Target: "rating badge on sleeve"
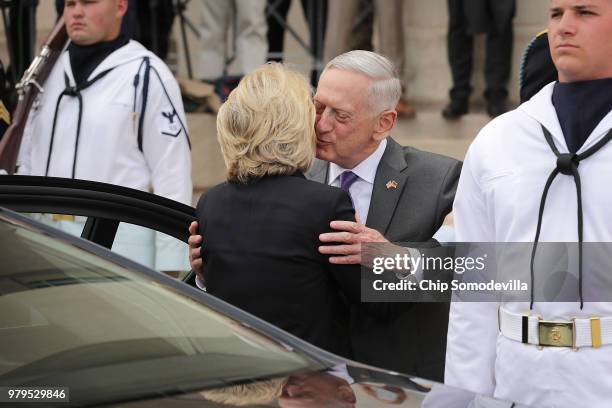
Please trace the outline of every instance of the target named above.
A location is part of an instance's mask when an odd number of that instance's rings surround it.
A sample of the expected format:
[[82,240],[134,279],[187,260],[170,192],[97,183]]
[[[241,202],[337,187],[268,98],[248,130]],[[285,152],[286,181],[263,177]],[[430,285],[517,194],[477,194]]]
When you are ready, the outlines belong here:
[[177,137],[181,133],[182,129],[177,113],[174,109],[170,111],[162,111],[160,121],[160,130],[161,134],[172,137]]

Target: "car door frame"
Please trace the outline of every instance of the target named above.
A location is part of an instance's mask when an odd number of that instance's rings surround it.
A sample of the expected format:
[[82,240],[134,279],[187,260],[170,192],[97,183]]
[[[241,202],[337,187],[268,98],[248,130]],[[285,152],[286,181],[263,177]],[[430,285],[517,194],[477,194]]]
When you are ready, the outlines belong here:
[[[189,236],[188,228],[191,222],[195,220],[195,208],[151,193],[115,185],[85,180],[51,177],[12,175],[2,175],[0,179],[0,206],[19,212],[61,214],[88,217],[80,237],[109,249],[111,248],[120,222],[134,224],[166,234],[187,243]],[[189,273],[183,281],[193,286],[195,279],[194,273]]]

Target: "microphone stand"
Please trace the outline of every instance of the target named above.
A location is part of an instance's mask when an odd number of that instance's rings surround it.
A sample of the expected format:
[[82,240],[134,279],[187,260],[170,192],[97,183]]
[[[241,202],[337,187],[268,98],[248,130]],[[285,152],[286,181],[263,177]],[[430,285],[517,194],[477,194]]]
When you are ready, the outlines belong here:
[[191,0],[173,0],[173,4],[175,12],[175,14],[179,16],[180,22],[181,34],[185,56],[188,74],[189,79],[193,79],[193,76],[191,60],[187,35],[186,30],[187,26],[195,34],[197,38],[200,38],[199,32],[194,26],[186,17],[184,13],[187,6],[187,3]]

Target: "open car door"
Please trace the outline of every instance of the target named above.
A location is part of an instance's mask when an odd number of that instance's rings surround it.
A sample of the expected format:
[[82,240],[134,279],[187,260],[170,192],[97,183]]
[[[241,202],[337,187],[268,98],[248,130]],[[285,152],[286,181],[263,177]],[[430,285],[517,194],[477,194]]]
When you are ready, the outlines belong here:
[[[52,215],[57,219],[72,219],[78,216],[82,221],[79,233],[81,237],[112,250],[117,239],[121,224],[128,224],[160,233],[179,241],[186,247],[189,235],[188,230],[189,224],[196,219],[194,208],[154,194],[114,185],[84,180],[34,176],[0,176],[0,206],[22,213],[28,213],[34,216],[43,214]],[[193,285],[194,279],[193,274],[185,272],[176,276]]]

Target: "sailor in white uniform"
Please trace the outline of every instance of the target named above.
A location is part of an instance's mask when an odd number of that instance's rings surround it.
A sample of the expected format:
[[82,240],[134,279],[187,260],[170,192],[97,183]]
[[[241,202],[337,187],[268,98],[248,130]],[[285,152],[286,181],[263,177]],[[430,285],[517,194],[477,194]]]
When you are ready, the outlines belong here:
[[[192,192],[190,146],[180,92],[174,77],[163,62],[137,42],[129,40],[120,34],[121,21],[127,8],[127,0],[101,0],[97,1],[69,0],[65,3],[64,16],[71,42],[54,67],[45,85],[38,108],[30,113],[18,162],[20,174],[75,178],[115,184],[153,193],[190,205]],[[118,236],[137,234],[127,238],[129,245],[116,251],[159,270],[180,270],[185,268],[185,249],[177,250],[179,242],[169,237],[158,237],[156,242],[150,232],[120,226]]]
[[[612,9],[612,0],[550,0],[549,37],[552,58],[559,73],[559,81],[548,85],[530,100],[517,109],[494,120],[483,129],[470,147],[465,160],[454,205],[457,240],[465,242],[534,242],[534,253],[547,242],[577,242],[578,249],[593,242],[612,242],[612,191],[609,184],[612,171]],[[480,303],[452,302],[447,347],[445,383],[479,393],[538,407],[609,407],[612,399],[612,303],[602,298],[590,299],[582,284],[588,278],[583,257],[580,253],[574,260],[579,266],[574,301],[551,303],[528,297],[524,302]],[[534,267],[530,272],[535,280],[542,279],[541,271]]]

